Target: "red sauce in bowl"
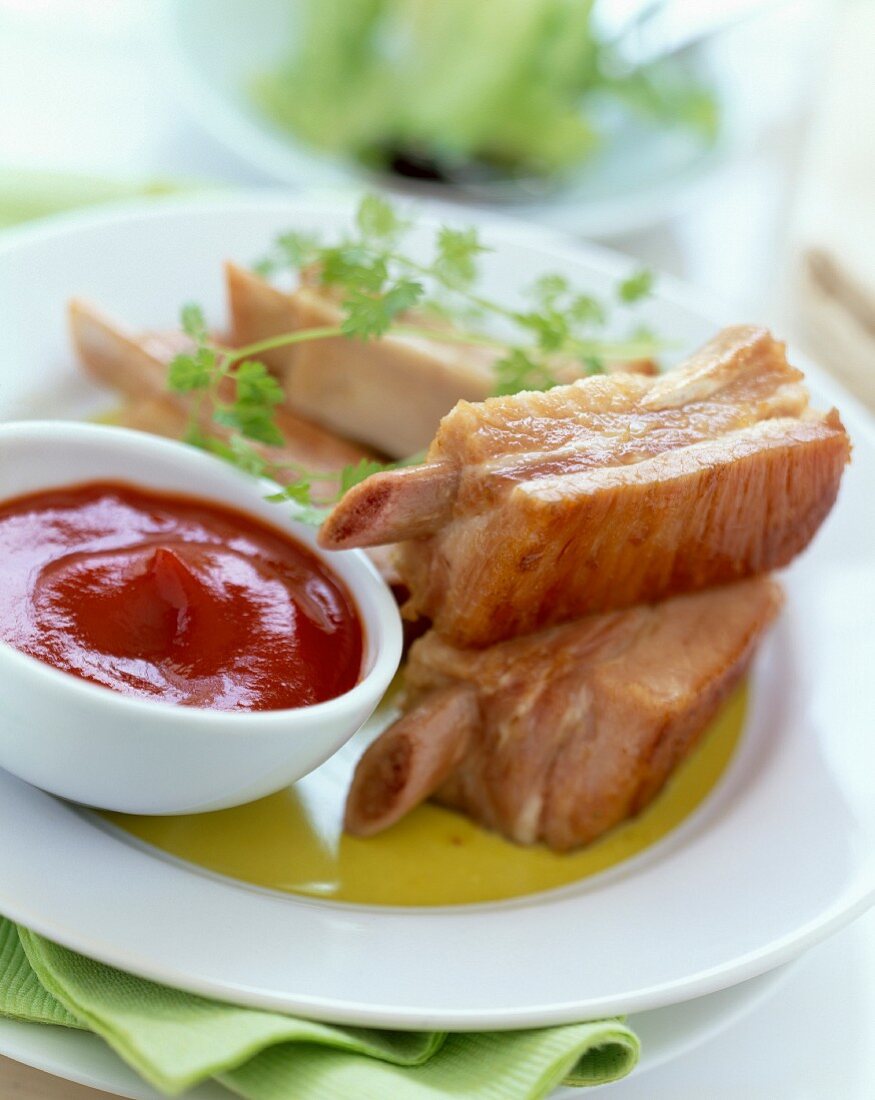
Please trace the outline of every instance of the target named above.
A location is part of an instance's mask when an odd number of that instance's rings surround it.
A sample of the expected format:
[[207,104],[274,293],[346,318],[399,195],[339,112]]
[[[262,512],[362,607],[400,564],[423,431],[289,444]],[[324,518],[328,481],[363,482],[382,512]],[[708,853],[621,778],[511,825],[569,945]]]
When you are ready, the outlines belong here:
[[37,493],[0,504],[0,638],[21,651],[66,672],[127,695],[210,709],[256,711],[299,707],[335,698],[353,687],[360,675],[363,641],[360,619],[345,586],[312,552],[287,535],[240,512],[197,499],[145,491],[114,483],[94,483]]

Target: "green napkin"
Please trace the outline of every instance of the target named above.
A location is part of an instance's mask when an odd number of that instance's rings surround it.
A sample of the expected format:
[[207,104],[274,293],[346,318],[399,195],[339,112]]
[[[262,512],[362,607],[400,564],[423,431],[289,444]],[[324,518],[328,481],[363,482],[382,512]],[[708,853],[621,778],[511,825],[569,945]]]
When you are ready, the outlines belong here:
[[211,1076],[248,1100],[436,1100],[444,1095],[475,1100],[535,1100],[563,1082],[573,1085],[599,1085],[627,1075],[638,1061],[639,1045],[636,1035],[618,1019],[536,1030],[474,1034],[416,1033],[336,1026],[214,1001],[146,981],[83,957],[0,917],[0,1014],[26,1021],[88,1029],[101,1036],[122,1058],[155,1087],[172,1096]]
[[32,1022],[58,1025],[77,1028],[85,1027],[72,1015],[41,985],[22,948],[16,926],[0,916],[0,1015]]

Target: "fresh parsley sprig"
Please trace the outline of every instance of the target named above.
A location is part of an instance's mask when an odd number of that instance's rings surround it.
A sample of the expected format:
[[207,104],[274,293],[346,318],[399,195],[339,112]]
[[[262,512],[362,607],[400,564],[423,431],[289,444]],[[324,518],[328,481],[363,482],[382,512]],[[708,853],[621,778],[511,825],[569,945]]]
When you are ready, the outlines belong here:
[[[286,461],[279,450],[285,441],[275,419],[275,410],[283,400],[283,389],[263,364],[249,357],[266,349],[259,344],[240,349],[226,348],[210,339],[201,308],[191,302],[181,310],[181,327],[192,342],[192,348],[176,356],[169,366],[168,388],[191,399],[186,441],[226,460],[251,475],[276,481],[282,487],[265,498],[273,502],[295,502],[297,519],[318,525],[343,493],[378,470],[386,468],[382,463],[364,459],[337,472],[315,472],[298,463]],[[266,445],[259,449],[254,444]]]
[[283,436],[275,422],[274,410],[284,399],[282,387],[262,363],[250,357],[249,349],[229,349],[213,342],[208,334],[202,310],[195,303],[189,303],[181,310],[181,327],[193,344],[192,349],[176,356],[169,366],[168,386],[176,392],[192,395],[192,407],[187,436],[188,441],[201,445],[201,437],[206,430],[204,406],[209,403],[209,417],[213,423],[229,429],[244,438],[275,446],[283,444]]
[[[654,355],[661,345],[651,336],[632,335],[625,340],[607,339],[598,334],[606,326],[611,305],[575,291],[561,274],[542,277],[530,291],[531,307],[519,310],[475,292],[478,257],[489,250],[480,240],[476,230],[443,226],[436,233],[430,263],[412,259],[400,246],[410,226],[386,200],[371,194],[362,199],[355,220],[356,232],[337,243],[325,245],[313,234],[291,232],[278,237],[271,251],[255,267],[263,276],[291,270],[338,294],[343,317],[342,334],[365,339],[391,334],[425,337],[438,342],[459,342],[496,348],[496,392],[505,392],[510,374],[520,376],[529,388],[548,388],[570,378],[599,372],[605,359],[642,358]],[[652,288],[652,274],[644,269],[623,280],[616,289],[616,305],[628,306],[647,296]],[[431,327],[402,316],[412,310],[436,314],[453,327]],[[501,353],[518,365],[524,357],[532,369],[511,371]],[[499,336],[487,326],[497,321],[514,335]]]
[[[371,341],[390,334],[494,348],[495,394],[510,394],[525,389],[548,389],[575,376],[601,372],[605,360],[650,357],[660,347],[651,332],[639,328],[623,341],[602,337],[612,304],[578,292],[562,274],[544,275],[530,289],[528,306],[520,310],[477,293],[478,257],[488,251],[474,229],[439,228],[430,262],[412,259],[401,248],[410,224],[384,199],[368,194],[358,207],[353,235],[327,246],[314,234],[288,232],[278,237],[269,255],[255,267],[264,276],[291,269],[336,295],[341,315],[338,324],[296,330],[238,348],[225,347],[210,336],[201,307],[190,302],[181,310],[181,326],[192,346],[169,364],[168,388],[191,399],[186,440],[221,457],[253,475],[270,478],[283,486],[267,499],[296,504],[298,519],[318,524],[344,492],[373,473],[390,467],[365,459],[336,473],[315,472],[284,458],[279,450],[284,441],[274,413],[284,398],[282,387],[258,357],[273,349],[334,337]],[[652,274],[640,270],[617,285],[614,304],[623,308],[646,297],[652,289]],[[489,328],[490,321],[499,323],[514,336],[500,337]],[[442,324],[428,324],[428,317],[437,317]]]

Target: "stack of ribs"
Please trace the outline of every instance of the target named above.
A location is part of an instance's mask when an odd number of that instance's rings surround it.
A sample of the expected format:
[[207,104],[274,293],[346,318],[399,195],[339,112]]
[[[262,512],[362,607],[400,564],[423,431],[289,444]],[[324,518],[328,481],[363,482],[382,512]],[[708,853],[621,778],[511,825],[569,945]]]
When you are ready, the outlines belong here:
[[[403,456],[423,448],[438,428],[423,464],[374,475],[345,495],[320,532],[324,547],[366,547],[422,634],[408,651],[405,714],[373,743],[359,764],[347,803],[346,828],[364,836],[386,828],[426,798],[460,811],[515,841],[566,850],[589,842],[647,805],[693,746],[745,670],[783,599],[770,575],[806,547],[834,503],[850,444],[837,413],[812,411],[800,373],[787,364],[783,347],[762,329],[728,328],[681,367],[655,377],[650,363],[636,363],[548,391],[489,399],[494,353],[460,343],[389,337],[365,346],[338,338],[278,349],[265,356],[288,398],[277,418],[285,447],[264,449],[265,459],[330,473],[367,456]],[[189,344],[179,333],[132,333],[81,301],[69,310],[74,345],[88,374],[126,399],[117,420],[130,427],[181,439],[189,422],[189,398],[167,390],[167,364]],[[308,279],[289,294],[230,264],[226,270],[231,325],[223,341],[235,347],[306,327],[335,324],[341,314],[332,294]]]
[[337,506],[319,533],[322,545],[334,549],[396,544],[396,566],[410,594],[404,614],[428,619],[431,629],[410,648],[404,715],[372,744],[359,763],[347,803],[346,828],[362,836],[378,832],[430,797],[521,843],[542,842],[559,851],[586,844],[650,803],[745,672],[783,597],[768,573],[787,564],[807,546],[834,503],[850,447],[837,412],[811,410],[801,374],[787,363],[783,346],[762,329],[738,326],[724,331],[683,365],[659,377],[620,375],[593,377],[547,391],[459,404],[444,418],[422,466],[378,473],[351,490]]

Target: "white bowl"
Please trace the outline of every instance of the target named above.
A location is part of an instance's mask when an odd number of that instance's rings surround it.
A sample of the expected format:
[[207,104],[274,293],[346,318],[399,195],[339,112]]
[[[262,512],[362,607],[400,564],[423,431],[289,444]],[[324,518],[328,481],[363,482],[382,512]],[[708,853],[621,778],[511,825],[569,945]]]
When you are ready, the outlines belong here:
[[273,792],[304,776],[342,746],[374,711],[399,665],[402,641],[400,618],[393,596],[367,558],[360,552],[328,553],[317,548],[314,530],[293,520],[289,510],[265,501],[262,483],[193,448],[137,432],[95,425],[47,421],[0,425],[0,501],[46,489],[99,480],[119,481],[152,490],[182,493],[234,507],[290,533],[330,567],[346,584],[359,612],[365,635],[361,678],[353,688],[335,699],[302,708],[244,713],[214,711],[128,697],[59,670],[0,642],[0,766],[30,783],[65,798],[101,808],[140,814],[168,814],[206,811],[243,803]]

